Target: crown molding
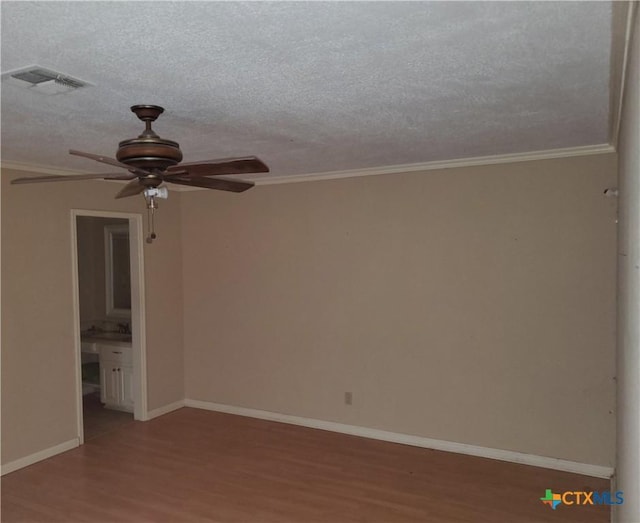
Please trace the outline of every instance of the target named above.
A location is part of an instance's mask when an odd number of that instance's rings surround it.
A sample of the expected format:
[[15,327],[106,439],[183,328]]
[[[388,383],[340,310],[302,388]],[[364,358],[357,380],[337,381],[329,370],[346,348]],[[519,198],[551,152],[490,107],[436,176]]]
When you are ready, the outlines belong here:
[[[611,96],[610,101],[611,112],[610,131],[610,139],[613,146],[617,148],[623,110],[626,79],[629,62],[629,51],[633,34],[633,23],[637,10],[637,2],[622,2],[614,2],[613,7],[612,66],[610,85]],[[624,32],[624,38],[616,38],[617,35]]]
[[[606,144],[585,146],[499,155],[474,157],[457,159],[359,169],[290,175],[272,176],[265,175],[264,177],[251,179],[257,186],[348,178],[379,175],[418,172],[423,171],[470,167],[499,164],[593,155],[615,153],[614,145]],[[45,166],[20,162],[1,161],[0,168],[54,175],[64,175],[87,174],[83,171],[49,167]],[[171,190],[200,190],[196,188],[179,188],[171,187]],[[123,183],[113,180],[106,180],[112,183]]]
[[256,185],[266,185],[326,180],[389,174],[418,172],[423,171],[470,167],[551,159],[614,153],[616,148],[609,144],[594,145],[520,153],[476,157],[448,160],[370,168],[294,175],[275,176],[271,177],[267,176],[253,179]]

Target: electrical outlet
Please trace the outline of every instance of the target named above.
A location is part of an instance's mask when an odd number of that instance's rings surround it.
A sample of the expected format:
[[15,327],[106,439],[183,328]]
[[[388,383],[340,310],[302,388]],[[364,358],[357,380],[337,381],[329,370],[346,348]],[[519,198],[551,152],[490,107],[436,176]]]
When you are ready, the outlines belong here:
[[352,392],[345,392],[344,397],[344,401],[346,405],[352,405]]

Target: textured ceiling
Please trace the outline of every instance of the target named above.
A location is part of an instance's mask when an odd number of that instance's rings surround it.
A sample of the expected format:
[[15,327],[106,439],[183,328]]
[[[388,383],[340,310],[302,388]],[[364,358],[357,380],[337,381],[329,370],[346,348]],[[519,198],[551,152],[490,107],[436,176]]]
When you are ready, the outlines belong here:
[[5,2],[1,2],[2,73],[35,63],[90,82],[95,86],[51,97],[2,82],[2,159],[93,172],[106,172],[99,164],[65,154],[69,147],[114,157],[118,141],[136,136],[143,126],[128,109],[132,104],[159,104],[167,109],[153,128],[164,138],[179,141],[186,161],[256,154],[270,166],[274,175],[303,174],[609,143],[609,94],[612,4],[608,2],[92,2]]

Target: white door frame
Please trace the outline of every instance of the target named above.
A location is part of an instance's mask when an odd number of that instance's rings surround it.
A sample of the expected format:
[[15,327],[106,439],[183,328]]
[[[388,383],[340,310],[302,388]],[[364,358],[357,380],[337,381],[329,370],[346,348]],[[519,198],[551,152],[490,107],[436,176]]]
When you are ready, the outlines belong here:
[[143,242],[143,220],[141,214],[91,210],[71,209],[71,234],[72,266],[74,341],[75,345],[77,430],[80,445],[84,444],[82,400],[81,347],[77,238],[77,218],[81,216],[127,219],[129,224],[130,242],[131,290],[131,319],[133,362],[133,379],[134,419],[144,421],[148,420],[146,357],[146,337]]

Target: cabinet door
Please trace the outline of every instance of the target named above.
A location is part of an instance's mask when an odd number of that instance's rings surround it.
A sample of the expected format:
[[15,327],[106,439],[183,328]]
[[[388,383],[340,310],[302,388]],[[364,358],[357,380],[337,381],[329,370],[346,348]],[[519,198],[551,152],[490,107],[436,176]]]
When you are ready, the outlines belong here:
[[111,405],[116,405],[119,401],[119,374],[116,366],[109,362],[101,363],[100,367],[101,373],[101,401],[106,404]]
[[134,406],[133,393],[133,368],[130,366],[121,366],[119,368],[120,392],[119,403],[122,408],[132,411]]

